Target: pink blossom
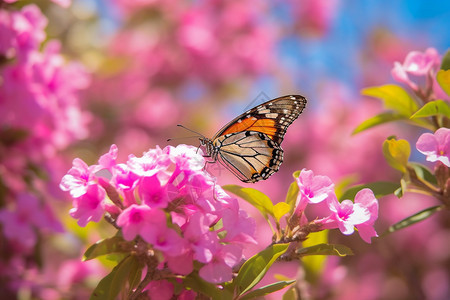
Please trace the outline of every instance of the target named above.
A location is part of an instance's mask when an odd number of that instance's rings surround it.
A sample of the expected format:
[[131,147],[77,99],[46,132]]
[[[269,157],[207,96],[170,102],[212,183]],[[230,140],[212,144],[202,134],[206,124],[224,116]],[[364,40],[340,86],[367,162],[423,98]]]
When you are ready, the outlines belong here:
[[438,66],[440,62],[440,57],[436,49],[432,48],[428,48],[424,53],[417,51],[413,51],[408,54],[403,64],[396,62],[394,63],[394,67],[391,72],[394,79],[398,81],[406,84],[412,88],[413,90],[417,90],[418,88],[417,84],[410,80],[409,75],[421,76],[425,76],[431,73],[434,67]]
[[331,179],[326,176],[320,175],[315,176],[312,170],[303,169],[300,174],[296,181],[299,187],[299,194],[296,201],[296,206],[295,213],[299,215],[303,212],[305,208],[308,203],[312,203],[317,204],[328,198],[330,194],[334,193],[334,185],[331,180]]
[[152,244],[155,249],[162,251],[165,255],[172,256],[176,256],[181,254],[185,249],[184,241],[180,235],[173,229],[165,226],[160,223],[159,226],[154,226],[159,224],[152,223],[154,225],[150,228],[145,228],[143,231],[142,229],[140,234],[146,242]]
[[343,200],[340,204],[335,195],[330,196],[327,201],[328,206],[331,212],[330,216],[321,220],[317,220],[317,223],[322,224],[323,229],[339,228],[342,233],[346,235],[351,235],[354,231],[354,227],[357,226],[362,229],[361,237],[366,241],[370,243],[370,237],[376,236],[376,232],[371,228],[378,215],[378,203],[372,191],[368,189],[363,189],[356,194],[354,203],[350,200]]
[[434,134],[429,133],[425,133],[420,136],[416,144],[417,150],[426,156],[426,160],[432,162],[440,161],[448,167],[450,167],[450,129],[443,127],[437,130]]
[[21,250],[27,251],[34,247],[37,240],[36,229],[49,229],[56,232],[62,232],[63,230],[61,224],[57,222],[50,210],[35,197],[29,194],[18,194],[14,210],[0,210],[0,222],[3,226],[3,231],[6,237],[22,248]]
[[[48,157],[54,155],[55,151],[63,148],[75,140],[86,137],[88,133],[86,126],[89,119],[89,114],[80,110],[78,99],[79,90],[86,88],[90,81],[87,73],[79,63],[67,63],[60,54],[60,43],[55,41],[49,41],[41,52],[40,43],[46,38],[44,30],[47,21],[36,5],[26,5],[21,11],[8,13],[2,12],[5,17],[11,21],[4,35],[8,41],[3,41],[0,37],[0,49],[5,49],[7,55],[14,57],[13,63],[5,65],[0,71],[3,83],[0,92],[0,102],[3,108],[0,112],[0,125],[17,128],[27,131],[29,137],[22,143],[30,147],[33,142],[33,151]],[[8,38],[8,32],[14,36],[12,40]],[[0,21],[0,31],[4,24]]]
[[156,149],[153,149],[146,152],[144,154],[142,157],[135,157],[134,155],[130,155],[127,164],[132,172],[140,176],[152,176],[165,169],[169,166],[170,162],[168,158],[158,146]]
[[27,220],[28,215],[21,214],[21,212],[16,211],[0,210],[0,222],[2,225],[3,232],[8,240],[12,241],[20,247],[23,253],[29,250],[36,244],[37,238],[33,225]]
[[100,166],[111,171],[113,167],[115,167],[118,153],[118,149],[116,145],[114,144],[112,145],[111,146],[109,152],[101,156],[98,162]]
[[31,4],[23,7],[20,12],[13,12],[11,15],[11,25],[15,35],[14,46],[19,56],[21,57],[31,50],[38,49],[39,45],[46,39],[46,35],[44,30],[48,23],[48,21],[35,4]]
[[153,209],[145,205],[141,205],[133,204],[121,213],[117,220],[117,225],[122,228],[123,235],[126,240],[132,240],[138,235],[144,238],[147,242],[154,241],[155,232],[157,231],[157,227],[165,227],[166,221],[165,215],[161,210],[157,209]]
[[378,217],[378,211],[379,207],[378,202],[372,190],[366,188],[359,191],[355,197],[355,203],[360,205],[368,210],[370,215],[370,219],[364,223],[358,224],[355,226],[358,230],[358,232],[361,237],[365,242],[370,243],[372,237],[379,237],[374,228],[374,224]]
[[197,293],[192,290],[183,290],[177,297],[177,299],[182,300],[195,300],[197,295]]
[[60,184],[60,188],[64,191],[69,191],[72,197],[76,198],[81,196],[87,192],[88,186],[95,183],[95,177],[94,172],[98,170],[98,165],[89,166],[82,160],[76,157],[73,161],[73,166],[62,179]]
[[204,168],[205,164],[205,160],[203,156],[201,151],[196,147],[188,145],[179,145],[176,147],[168,146],[163,150],[167,154],[169,159],[181,170],[198,171]]
[[145,289],[148,293],[150,297],[151,300],[169,300],[173,298],[174,290],[174,285],[168,281],[166,280],[158,280],[156,281],[151,281],[147,286]]
[[199,275],[204,279],[210,282],[215,283],[219,283],[228,281],[232,279],[232,267],[236,265],[242,258],[242,248],[235,246],[237,245],[230,244],[226,245],[223,245],[215,250],[212,257],[211,261],[202,267],[199,271]]
[[194,258],[199,261],[205,263],[210,262],[213,256],[213,252],[212,248],[216,246],[218,242],[218,238],[214,233],[209,231],[209,227],[211,220],[206,216],[199,212],[191,216],[186,224],[183,228],[183,234],[185,238],[190,244],[191,250],[192,248],[194,254]]
[[166,208],[169,202],[168,187],[167,182],[161,182],[157,175],[152,176],[147,176],[142,178],[140,184],[139,191],[139,195],[142,201],[147,205],[152,208]]
[[250,218],[246,212],[242,210],[227,209],[223,211],[222,210],[221,214],[223,222],[223,230],[227,233],[223,241],[228,242],[241,242],[247,244],[257,244],[256,240],[253,237],[256,231],[256,224],[254,219]]
[[102,218],[104,211],[104,201],[106,194],[104,190],[96,184],[91,184],[87,186],[86,192],[79,197],[73,200],[73,206],[75,207],[70,210],[70,214],[73,218],[78,219],[79,226],[84,227],[89,221],[98,222]]
[[193,252],[192,250],[185,250],[181,255],[175,256],[168,256],[167,258],[167,262],[169,269],[173,272],[177,274],[183,275],[187,275],[191,273],[193,269],[193,265],[194,261]]

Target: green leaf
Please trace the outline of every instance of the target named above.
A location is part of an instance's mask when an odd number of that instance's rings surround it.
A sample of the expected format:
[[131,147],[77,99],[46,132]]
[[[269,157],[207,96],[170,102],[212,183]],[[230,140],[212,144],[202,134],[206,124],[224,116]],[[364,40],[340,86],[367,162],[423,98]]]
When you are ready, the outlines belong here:
[[412,225],[416,223],[424,220],[443,208],[442,206],[435,206],[428,208],[421,211],[402,220],[389,227],[382,235],[383,236],[390,233],[394,232]]
[[299,191],[298,185],[296,181],[293,182],[292,182],[289,188],[286,196],[285,203],[287,203],[291,209],[293,209],[295,205]]
[[191,273],[191,274],[183,279],[184,286],[208,296],[215,300],[229,300],[233,299],[232,293],[229,290],[225,289],[222,290],[217,288],[217,286],[204,280],[195,273]]
[[105,277],[101,280],[91,295],[90,300],[115,300],[121,291],[123,291],[130,277],[134,278],[137,274],[132,274],[138,270],[139,270],[139,263],[136,257],[130,255],[124,259]]
[[381,99],[384,103],[384,106],[388,109],[392,110],[404,116],[408,117],[414,113],[418,108],[417,104],[405,89],[400,86],[392,84],[386,85],[366,88],[361,91],[362,95],[370,96]]
[[415,172],[418,177],[433,184],[437,184],[437,182],[436,178],[432,172],[425,166],[421,164],[413,162],[411,162],[410,161],[409,166],[413,168]]
[[335,244],[337,245],[329,244],[320,244],[309,247],[301,248],[296,250],[296,254],[301,255],[299,256],[316,255],[333,255],[337,256],[344,257],[348,255],[353,255],[353,253],[351,249],[343,245]]
[[[450,119],[450,106],[447,101],[441,100],[434,100],[436,101],[431,101],[427,103],[415,113],[410,117],[411,119],[429,117],[439,115],[445,116]],[[449,69],[449,71],[448,71],[450,76],[450,71]],[[450,81],[450,77],[449,75],[449,81]],[[450,86],[450,82],[449,83],[449,88]]]
[[379,114],[364,121],[355,128],[352,133],[353,135],[361,132],[371,128],[385,123],[401,120],[407,120],[409,116],[406,116],[398,113],[392,112],[385,112]]
[[[316,277],[321,273],[325,264],[327,257],[319,255],[310,255],[302,258],[302,262],[304,266],[307,271],[307,277],[312,276]],[[328,244],[328,236],[329,230],[322,230],[322,231],[310,233],[307,240],[301,243],[303,248],[307,248],[315,246],[319,244]]]
[[301,170],[296,170],[298,171],[295,171],[292,175],[294,179],[298,178],[301,172]]
[[278,223],[280,219],[290,211],[291,207],[291,206],[284,202],[280,202],[275,205],[274,204],[273,210],[274,216],[277,221]]
[[244,188],[237,185],[226,185],[221,188],[232,193],[247,201],[259,210],[267,220],[269,215],[274,217],[273,208],[273,204],[268,196],[261,192],[255,189],[251,188]]
[[447,51],[444,55],[442,59],[441,65],[440,68],[442,70],[450,70],[450,50],[447,50]]
[[376,198],[378,198],[386,195],[393,194],[400,186],[400,184],[395,182],[379,181],[378,182],[374,182],[366,184],[356,185],[351,187],[344,192],[339,198],[340,201],[347,199],[352,200],[359,191],[365,188],[369,188],[373,191]]
[[296,280],[291,280],[289,281],[282,281],[271,284],[257,289],[249,292],[243,296],[239,298],[239,300],[252,299],[256,298],[257,297],[261,297],[272,293],[282,289],[296,282],[294,281]]
[[252,289],[264,276],[270,267],[276,260],[276,259],[286,251],[289,245],[290,244],[275,244],[265,249],[257,254],[253,256],[244,263],[239,272],[233,283],[236,291],[241,295]]
[[121,236],[114,236],[114,237],[98,241],[86,250],[83,257],[83,261],[91,260],[100,256],[115,253],[125,253],[130,252],[131,248],[128,242],[124,240]]
[[388,139],[384,141],[383,146],[383,153],[386,159],[390,166],[404,173],[408,170],[406,169],[408,161],[411,151],[409,143],[405,140],[397,140],[393,138],[392,139]]
[[436,78],[439,84],[446,94],[450,96],[450,70],[448,69],[446,70],[439,70],[437,74]]

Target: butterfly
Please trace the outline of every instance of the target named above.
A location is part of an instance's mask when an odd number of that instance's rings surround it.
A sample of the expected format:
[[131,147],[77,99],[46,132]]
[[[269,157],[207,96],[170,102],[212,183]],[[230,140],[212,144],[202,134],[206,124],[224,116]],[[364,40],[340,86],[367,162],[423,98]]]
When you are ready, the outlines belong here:
[[298,117],[302,112],[305,107],[307,102],[306,98],[300,95],[287,95],[263,103],[249,110],[232,120],[221,129],[210,139],[203,136],[199,138],[201,144],[206,148],[206,156],[211,158],[213,163],[218,161],[228,169],[238,178],[243,182],[252,183],[266,179],[278,170],[283,160],[283,152],[281,145],[287,129]]

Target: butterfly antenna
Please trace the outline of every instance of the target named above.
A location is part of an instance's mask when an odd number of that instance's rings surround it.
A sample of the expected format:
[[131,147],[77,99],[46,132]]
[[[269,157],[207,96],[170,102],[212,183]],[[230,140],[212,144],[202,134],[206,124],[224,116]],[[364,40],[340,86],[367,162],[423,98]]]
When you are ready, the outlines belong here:
[[198,132],[188,128],[180,124],[177,125],[177,126],[189,131],[193,133],[197,134],[197,136],[204,137],[204,135],[202,135],[202,134]]
[[200,136],[198,135],[194,135],[192,136],[186,136],[182,137],[170,138],[166,140],[169,141],[181,139],[196,138]]
[[189,131],[196,134],[197,135],[191,136],[182,137],[176,138],[170,138],[166,140],[169,141],[170,141],[178,139],[191,138],[203,137],[204,139],[204,135],[200,134],[200,133],[186,127],[180,124],[177,125],[177,126]]

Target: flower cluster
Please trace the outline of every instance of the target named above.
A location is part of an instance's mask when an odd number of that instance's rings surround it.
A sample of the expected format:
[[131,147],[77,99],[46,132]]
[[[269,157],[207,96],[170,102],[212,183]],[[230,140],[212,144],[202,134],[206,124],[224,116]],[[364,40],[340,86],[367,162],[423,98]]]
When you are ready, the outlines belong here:
[[338,228],[343,234],[348,235],[353,234],[355,226],[358,230],[358,233],[365,242],[371,243],[371,238],[378,236],[373,226],[378,216],[378,202],[371,190],[366,188],[359,191],[356,195],[354,201],[348,200],[338,201],[334,191],[334,185],[330,179],[326,176],[316,175],[310,170],[303,169],[296,180],[299,188],[299,194],[297,198],[295,214],[300,221],[300,225],[306,225],[308,221],[304,215],[304,210],[308,204],[317,204],[325,200],[330,214],[323,218],[314,220],[311,223],[318,226],[318,230]]
[[[87,116],[80,110],[77,93],[87,85],[89,81],[86,73],[80,65],[75,63],[66,64],[60,53],[60,43],[52,41],[48,42],[43,51],[39,50],[46,37],[44,30],[47,24],[47,20],[36,5],[26,5],[19,11],[0,10],[0,55],[8,62],[0,66],[0,103],[2,107],[0,111],[0,153],[9,153],[0,157],[0,176],[7,188],[7,207],[18,207],[6,213],[20,215],[20,208],[14,203],[15,199],[35,199],[34,195],[22,195],[29,193],[29,186],[34,185],[33,190],[45,193],[45,189],[39,189],[43,176],[34,176],[29,174],[42,174],[55,172],[54,167],[46,164],[47,158],[54,157],[56,151],[64,148],[70,143],[87,135],[86,124]],[[36,223],[29,223],[34,226],[41,226]],[[37,241],[30,237],[27,241]]]
[[26,140],[34,150],[38,147],[45,155],[53,155],[55,151],[63,148],[75,140],[87,137],[86,123],[90,118],[79,108],[78,92],[88,86],[89,78],[83,67],[77,63],[66,63],[60,53],[60,43],[56,41],[49,41],[41,52],[41,43],[46,39],[45,29],[47,20],[36,5],[28,5],[17,11],[0,10],[0,30],[2,34],[0,40],[0,55],[11,62],[0,67],[0,76],[2,80],[2,89],[0,89],[0,102],[3,108],[0,112],[0,125],[3,130],[12,129],[25,131],[28,136]]
[[232,268],[238,264],[243,257],[242,250],[243,245],[256,242],[253,237],[255,229],[254,221],[239,207],[237,200],[226,194],[203,170],[205,160],[196,147],[181,145],[176,147],[168,146],[163,149],[157,148],[149,150],[140,157],[130,155],[126,163],[117,163],[117,147],[112,145],[109,152],[101,157],[96,165],[89,166],[80,159],[75,159],[72,167],[62,179],[60,186],[64,191],[69,191],[73,199],[73,208],[70,212],[71,216],[77,219],[80,226],[84,226],[91,221],[98,222],[106,212],[115,225],[120,228],[125,240],[130,241],[140,239],[151,245],[152,250],[162,254],[164,258],[160,265],[161,268],[166,267],[173,273],[187,275],[193,271],[195,262],[202,263],[199,274],[202,278],[210,282],[217,283],[228,281],[232,279]]
[[[90,116],[81,110],[79,102],[79,92],[89,84],[89,76],[80,64],[73,62],[67,63],[60,52],[60,41],[48,41],[43,45],[47,37],[45,31],[48,21],[36,4],[24,5],[17,11],[15,5],[8,5],[2,2],[0,6],[0,182],[1,189],[0,221],[2,248],[0,275],[4,284],[5,297],[10,299],[9,294],[19,293],[25,286],[32,291],[33,297],[44,298],[41,293],[50,280],[45,275],[39,278],[38,268],[44,269],[43,262],[47,250],[42,240],[50,233],[61,233],[63,229],[60,223],[53,214],[53,202],[57,196],[56,188],[61,172],[59,166],[61,156],[57,153],[74,142],[86,137],[88,132],[86,124]],[[57,1],[62,4],[70,1]]]

